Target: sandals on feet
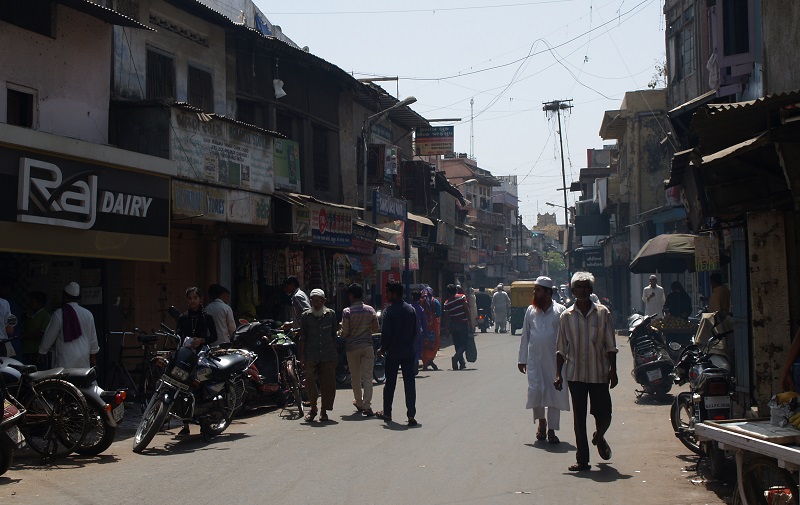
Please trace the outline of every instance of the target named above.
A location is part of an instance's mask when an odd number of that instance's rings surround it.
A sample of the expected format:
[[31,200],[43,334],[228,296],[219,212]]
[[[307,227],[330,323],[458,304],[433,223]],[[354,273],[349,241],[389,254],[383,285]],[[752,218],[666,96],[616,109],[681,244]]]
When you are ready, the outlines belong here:
[[546,438],[545,429],[539,428],[537,429],[536,434],[536,440],[540,441],[544,441],[547,437]]
[[598,452],[601,458],[605,460],[609,460],[612,456],[612,452],[610,447],[605,439],[603,438],[598,439],[597,432],[594,432],[592,438],[592,444],[597,446]]
[[375,413],[376,417],[383,420],[387,422],[391,422],[391,416],[387,415],[384,411],[380,411]]
[[591,466],[592,465],[586,464],[581,464],[577,463],[568,467],[569,472],[570,471],[586,471],[590,470]]
[[311,410],[304,418],[304,420],[307,422],[313,422],[316,417],[317,413],[317,411],[315,410]]
[[328,422],[329,420],[329,418],[327,414],[321,414],[319,419],[321,423],[322,422]]
[[549,430],[547,434],[547,442],[551,444],[556,444],[560,443],[560,439],[556,436],[554,430]]

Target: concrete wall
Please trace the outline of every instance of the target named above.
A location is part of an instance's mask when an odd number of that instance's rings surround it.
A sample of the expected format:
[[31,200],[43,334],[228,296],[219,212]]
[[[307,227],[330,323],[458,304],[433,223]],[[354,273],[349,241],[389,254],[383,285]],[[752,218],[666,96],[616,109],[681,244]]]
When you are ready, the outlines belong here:
[[763,12],[763,43],[764,67],[764,95],[793,90],[800,88],[800,60],[797,59],[796,48],[800,47],[800,3],[795,0],[762,0]]
[[[214,100],[214,111],[205,111],[224,115],[228,113],[226,105],[227,86],[226,37],[223,28],[194,17],[161,0],[142,0],[140,7],[140,21],[158,30],[157,32],[114,27],[114,42],[113,91],[116,96],[124,99],[139,100],[146,99],[146,62],[147,48],[151,47],[174,57],[176,74],[176,100],[180,102],[187,101],[188,68],[190,64],[211,73],[213,82]],[[152,14],[173,22],[178,26],[208,37],[208,47],[148,21]]]
[[55,38],[46,37],[0,21],[0,85],[0,122],[7,120],[7,88],[16,85],[20,90],[34,93],[34,129],[97,143],[108,143],[109,82],[112,27],[100,20],[61,5],[56,5]]
[[363,143],[360,139],[361,121],[357,121],[355,117],[362,118],[365,110],[359,105],[353,102],[351,92],[342,92],[340,96],[339,109],[339,132],[341,171],[342,203],[349,205],[358,206],[360,193],[363,189],[363,185],[357,184],[359,171],[363,171],[363,167],[358,167],[358,149],[363,150]]

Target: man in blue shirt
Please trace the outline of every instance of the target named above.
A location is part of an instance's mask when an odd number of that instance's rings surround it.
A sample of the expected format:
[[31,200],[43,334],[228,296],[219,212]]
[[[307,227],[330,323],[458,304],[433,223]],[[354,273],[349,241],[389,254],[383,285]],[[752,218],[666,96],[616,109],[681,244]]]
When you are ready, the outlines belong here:
[[417,316],[414,308],[403,300],[403,286],[398,282],[390,282],[386,284],[387,292],[387,297],[390,304],[383,313],[383,319],[381,335],[381,347],[380,351],[385,357],[385,364],[386,380],[383,392],[384,410],[375,414],[389,423],[392,416],[392,403],[397,381],[398,369],[402,369],[408,421],[408,426],[416,426],[416,392],[415,387],[416,357],[414,345],[417,332]]

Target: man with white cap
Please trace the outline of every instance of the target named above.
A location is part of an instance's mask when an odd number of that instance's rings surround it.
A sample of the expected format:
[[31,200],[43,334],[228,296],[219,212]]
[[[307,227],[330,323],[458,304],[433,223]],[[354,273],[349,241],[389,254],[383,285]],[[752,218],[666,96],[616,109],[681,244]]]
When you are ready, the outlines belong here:
[[509,296],[505,291],[502,283],[497,285],[497,286],[492,298],[492,305],[493,319],[495,323],[495,330],[500,333],[505,333],[508,319],[508,312],[511,302]]
[[66,285],[62,294],[63,303],[62,307],[54,311],[50,321],[44,333],[39,349],[40,361],[44,361],[45,356],[51,347],[55,346],[55,357],[53,363],[54,367],[77,368],[86,368],[96,365],[96,357],[99,347],[94,319],[92,313],[78,304],[81,296],[81,288],[75,281]]
[[657,284],[657,276],[654,274],[649,276],[649,285],[645,287],[643,291],[642,300],[645,304],[645,315],[651,315],[656,314],[656,319],[662,316],[663,307],[666,301],[665,291],[664,291],[663,287]]
[[557,390],[551,386],[552,380],[556,373],[556,360],[559,322],[561,314],[566,308],[552,300],[553,282],[549,277],[541,276],[534,281],[534,296],[526,312],[522,330],[518,361],[518,370],[527,375],[528,384],[526,409],[532,409],[534,424],[538,420],[536,439],[542,441],[546,439],[550,443],[558,443],[559,439],[554,432],[560,428],[560,410],[569,411],[569,399],[567,389]]
[[304,419],[308,422],[313,421],[317,414],[317,400],[318,396],[317,379],[319,380],[319,390],[321,390],[321,408],[320,421],[328,421],[327,411],[332,410],[336,391],[335,372],[338,361],[338,353],[336,347],[336,339],[339,327],[335,311],[325,306],[325,292],[318,288],[312,290],[310,294],[311,308],[302,313],[299,323],[299,354],[301,366],[304,366],[306,377],[305,386],[311,409]]

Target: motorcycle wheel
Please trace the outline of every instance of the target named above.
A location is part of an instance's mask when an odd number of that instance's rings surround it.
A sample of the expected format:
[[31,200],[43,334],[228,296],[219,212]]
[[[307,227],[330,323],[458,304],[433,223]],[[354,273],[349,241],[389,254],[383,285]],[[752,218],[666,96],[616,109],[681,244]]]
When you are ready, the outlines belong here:
[[68,455],[79,447],[85,436],[90,424],[88,407],[83,396],[75,386],[60,380],[46,380],[35,385],[38,395],[30,395],[23,402],[26,412],[25,421],[20,427],[29,446],[43,457],[59,457]]
[[113,443],[116,432],[116,427],[110,426],[107,422],[105,409],[95,405],[90,406],[89,422],[90,426],[83,441],[75,451],[77,454],[89,456],[93,456],[98,455],[106,450]]
[[482,333],[486,333],[488,330],[488,328],[484,327],[482,327],[481,330]]
[[157,394],[152,398],[145,411],[137,428],[133,441],[133,452],[140,453],[144,450],[154,437],[164,423],[169,412],[168,408],[165,404],[162,396]]
[[703,455],[697,439],[694,433],[693,422],[693,406],[691,402],[691,393],[680,393],[671,407],[670,417],[673,429],[680,442],[687,448],[697,455]]
[[303,416],[302,394],[300,390],[300,382],[296,371],[294,362],[290,360],[286,364],[286,375],[287,385],[293,399],[294,405],[297,410],[300,417]]
[[706,448],[706,452],[708,455],[710,466],[711,477],[718,480],[724,478],[726,474],[725,471],[725,451],[721,449],[717,442],[709,442]]
[[[13,463],[14,449],[10,441],[4,439],[0,441],[0,476],[6,473]],[[0,437],[6,437],[3,433]]]
[[766,457],[757,457],[747,462],[742,472],[742,487],[747,503],[752,504],[768,503],[766,498],[770,498],[769,503],[779,503],[779,496],[783,498],[780,503],[797,503],[798,495],[798,487],[791,473],[777,465],[776,460]]
[[373,366],[373,378],[377,384],[383,384],[386,378],[385,369],[385,362],[382,358],[380,359],[376,359]]
[[206,439],[217,436],[224,432],[230,424],[232,416],[231,414],[227,414],[221,409],[209,413],[209,417],[204,418],[200,423],[201,433]]
[[656,388],[654,393],[656,397],[660,399],[664,399],[668,394],[672,387],[672,383],[670,381],[666,381],[660,385]]

